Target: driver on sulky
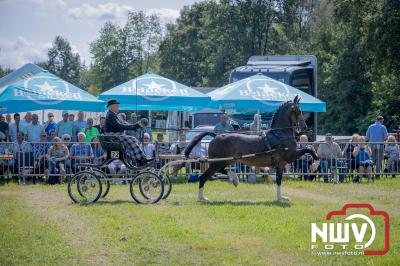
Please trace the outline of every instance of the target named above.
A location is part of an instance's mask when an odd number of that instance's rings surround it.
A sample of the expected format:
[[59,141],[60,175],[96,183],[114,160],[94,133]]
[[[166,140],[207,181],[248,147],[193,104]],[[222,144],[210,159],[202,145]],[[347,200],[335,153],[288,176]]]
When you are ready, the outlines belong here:
[[143,151],[142,151],[136,138],[132,136],[124,135],[124,130],[131,130],[136,132],[138,129],[142,127],[140,124],[129,124],[126,122],[121,120],[118,115],[120,103],[116,100],[108,100],[107,106],[109,110],[106,115],[105,128],[106,135],[113,135],[118,136],[120,141],[125,149],[127,161],[128,160],[135,163],[140,166],[146,165],[148,161]]

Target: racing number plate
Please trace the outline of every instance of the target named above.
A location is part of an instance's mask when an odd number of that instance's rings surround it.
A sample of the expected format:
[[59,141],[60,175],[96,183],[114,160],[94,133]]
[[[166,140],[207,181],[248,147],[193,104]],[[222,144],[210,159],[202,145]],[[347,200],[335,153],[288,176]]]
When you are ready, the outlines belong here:
[[119,157],[119,151],[111,151],[111,158],[116,159],[120,158]]

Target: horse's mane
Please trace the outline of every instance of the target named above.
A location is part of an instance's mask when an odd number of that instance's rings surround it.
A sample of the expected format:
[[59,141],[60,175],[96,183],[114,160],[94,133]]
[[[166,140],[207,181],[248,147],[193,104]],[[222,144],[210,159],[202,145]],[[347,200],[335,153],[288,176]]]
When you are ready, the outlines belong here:
[[281,114],[283,109],[286,108],[287,108],[288,105],[293,103],[292,101],[288,101],[284,103],[275,111],[275,112],[272,118],[271,127],[272,128],[277,125],[275,124],[279,122],[278,118]]

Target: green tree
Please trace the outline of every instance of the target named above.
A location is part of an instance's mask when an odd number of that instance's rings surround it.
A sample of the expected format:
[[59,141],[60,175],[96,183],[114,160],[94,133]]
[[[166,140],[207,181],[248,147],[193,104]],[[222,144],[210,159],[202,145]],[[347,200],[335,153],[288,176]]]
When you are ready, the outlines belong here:
[[128,15],[128,20],[123,28],[108,21],[101,30],[99,38],[90,44],[90,51],[94,60],[86,76],[95,87],[100,87],[103,91],[127,81],[130,79],[147,72],[157,70],[157,59],[156,59],[158,47],[161,40],[161,28],[158,16],[154,15],[149,16],[141,12],[130,12]]
[[56,36],[54,40],[52,48],[49,49],[48,54],[48,59],[46,63],[46,67],[49,71],[67,81],[75,85],[79,85],[80,78],[81,66],[80,57],[78,53],[73,53],[70,45],[67,39],[60,36]]

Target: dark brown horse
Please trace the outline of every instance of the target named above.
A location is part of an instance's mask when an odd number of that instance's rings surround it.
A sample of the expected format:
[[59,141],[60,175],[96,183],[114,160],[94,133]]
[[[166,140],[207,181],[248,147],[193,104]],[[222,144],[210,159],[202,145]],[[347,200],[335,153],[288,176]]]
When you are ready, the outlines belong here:
[[[281,195],[281,184],[283,171],[286,164],[294,161],[306,153],[311,154],[316,161],[318,157],[313,150],[307,149],[297,150],[297,144],[295,136],[295,129],[305,130],[306,126],[302,113],[299,108],[300,97],[296,96],[294,100],[284,103],[276,112],[272,120],[271,127],[264,136],[233,133],[227,133],[217,134],[213,132],[205,132],[195,137],[184,151],[187,158],[191,151],[201,139],[207,135],[215,137],[209,144],[208,155],[209,159],[216,158],[228,158],[233,157],[232,160],[213,162],[209,162],[209,168],[200,176],[199,193],[199,200],[204,201],[208,200],[204,195],[204,184],[208,180],[217,172],[225,172],[224,168],[238,161],[250,166],[263,167],[267,166],[276,168],[277,200],[288,200],[288,198]],[[241,158],[238,157],[249,154],[257,154],[253,157]]]

